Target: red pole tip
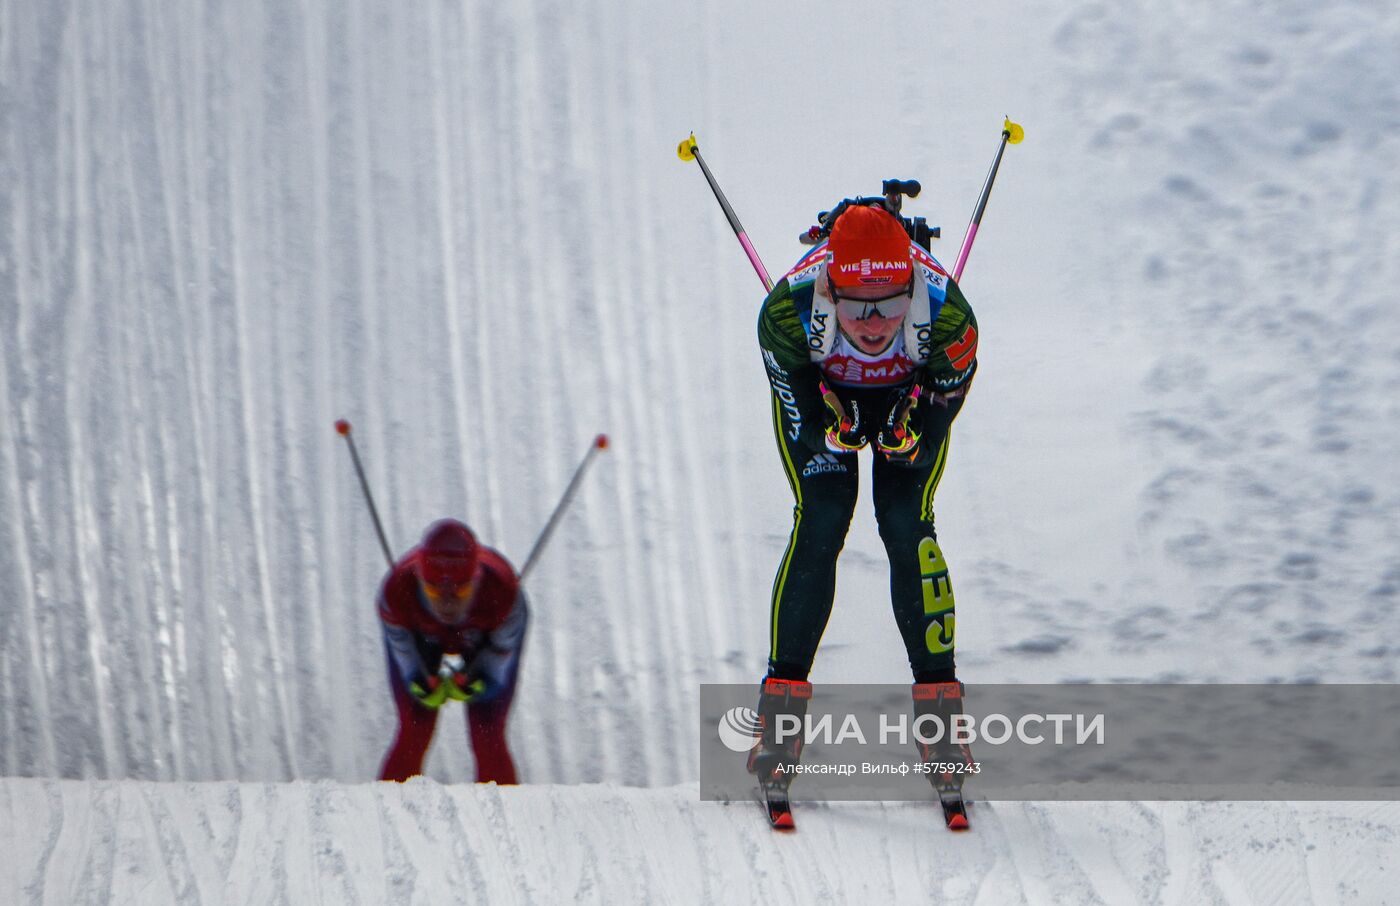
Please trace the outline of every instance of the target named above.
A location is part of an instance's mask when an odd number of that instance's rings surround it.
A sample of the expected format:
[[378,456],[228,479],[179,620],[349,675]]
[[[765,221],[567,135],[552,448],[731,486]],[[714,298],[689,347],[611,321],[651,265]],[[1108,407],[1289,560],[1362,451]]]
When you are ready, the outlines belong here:
[[609,444],[609,440],[606,434],[599,434],[595,439],[595,445],[599,450],[607,449]]
[[351,425],[347,420],[342,419],[335,421],[335,428],[338,433],[343,436],[349,434],[351,430]]

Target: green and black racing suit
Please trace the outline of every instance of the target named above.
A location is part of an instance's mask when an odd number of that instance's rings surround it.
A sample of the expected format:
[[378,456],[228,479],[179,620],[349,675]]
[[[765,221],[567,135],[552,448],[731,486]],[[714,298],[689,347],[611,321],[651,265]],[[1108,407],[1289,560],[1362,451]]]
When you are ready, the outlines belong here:
[[896,399],[918,381],[922,396],[913,416],[923,447],[913,465],[895,461],[872,447],[872,488],[878,527],[889,558],[891,603],[916,683],[944,682],[954,679],[955,608],[947,565],[936,539],[933,506],[935,492],[947,461],[949,430],[963,403],[976,367],[977,328],[973,313],[957,284],[934,264],[942,298],[930,301],[926,333],[919,333],[922,362],[904,353],[902,341],[884,357],[863,355],[848,342],[820,361],[814,361],[812,323],[817,279],[796,279],[801,263],[766,296],[758,322],[758,336],[772,392],[773,424],[784,469],[795,498],[792,533],[774,583],[771,601],[769,675],[780,679],[806,680],[833,604],[837,562],[857,500],[858,455],[828,448],[826,429],[831,420],[821,392],[823,384],[836,393],[849,413],[858,408],[863,436],[873,441]]

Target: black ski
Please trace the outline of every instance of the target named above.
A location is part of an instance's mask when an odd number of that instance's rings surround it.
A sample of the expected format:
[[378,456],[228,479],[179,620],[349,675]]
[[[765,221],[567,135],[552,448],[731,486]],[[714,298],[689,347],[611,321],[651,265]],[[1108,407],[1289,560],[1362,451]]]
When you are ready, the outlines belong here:
[[764,810],[771,827],[776,830],[795,830],[795,822],[793,817],[787,787],[779,784],[762,784],[755,791],[755,799]]
[[946,827],[952,831],[962,831],[971,829],[966,808],[967,804],[960,790],[942,790],[938,793]]

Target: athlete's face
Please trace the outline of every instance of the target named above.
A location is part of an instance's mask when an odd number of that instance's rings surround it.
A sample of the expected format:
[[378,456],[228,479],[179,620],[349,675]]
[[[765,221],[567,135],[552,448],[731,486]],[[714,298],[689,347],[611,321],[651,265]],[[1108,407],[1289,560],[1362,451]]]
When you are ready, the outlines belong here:
[[836,304],[838,324],[860,351],[872,355],[879,354],[890,346],[901,327],[912,300],[912,280],[899,287],[879,286],[831,287],[832,297]]
[[479,567],[472,579],[462,583],[436,585],[423,581],[422,586],[429,610],[436,619],[442,623],[452,627],[465,621],[474,593],[480,571]]

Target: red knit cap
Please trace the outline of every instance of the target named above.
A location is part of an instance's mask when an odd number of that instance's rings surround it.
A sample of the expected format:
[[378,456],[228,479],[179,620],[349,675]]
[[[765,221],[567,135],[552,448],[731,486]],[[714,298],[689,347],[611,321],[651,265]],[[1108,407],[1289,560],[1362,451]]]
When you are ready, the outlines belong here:
[[474,535],[466,525],[454,519],[443,519],[429,527],[422,539],[418,564],[419,577],[430,585],[438,586],[462,584],[471,580],[478,564],[480,553],[479,545]]
[[883,209],[862,205],[849,207],[839,215],[831,231],[828,246],[830,257],[828,272],[831,281],[837,288],[869,285],[904,284],[912,275],[909,236],[896,218]]

